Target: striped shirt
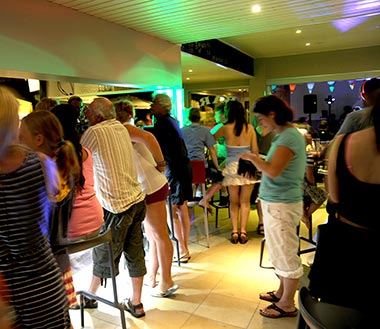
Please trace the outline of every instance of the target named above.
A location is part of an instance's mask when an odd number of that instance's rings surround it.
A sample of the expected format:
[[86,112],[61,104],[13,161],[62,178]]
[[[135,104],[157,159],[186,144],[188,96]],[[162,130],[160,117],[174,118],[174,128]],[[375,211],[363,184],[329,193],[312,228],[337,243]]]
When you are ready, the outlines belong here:
[[[68,302],[63,284],[60,270],[48,242],[48,225],[51,204],[47,196],[44,171],[39,158],[37,154],[26,148],[22,148],[25,152],[25,159],[22,165],[12,172],[0,175],[0,270],[6,279],[9,290],[10,299],[16,315],[16,324],[23,328],[70,328],[70,320],[68,310]],[[1,295],[9,293],[5,291],[0,291]]]
[[120,122],[115,119],[109,119],[101,122],[89,127],[82,136],[81,141],[82,146],[89,148],[92,152],[93,158],[95,184],[94,185],[97,196],[103,208],[114,214],[122,213],[127,210],[133,205],[143,201],[145,197],[137,177],[137,172],[133,154],[133,148],[128,131]]

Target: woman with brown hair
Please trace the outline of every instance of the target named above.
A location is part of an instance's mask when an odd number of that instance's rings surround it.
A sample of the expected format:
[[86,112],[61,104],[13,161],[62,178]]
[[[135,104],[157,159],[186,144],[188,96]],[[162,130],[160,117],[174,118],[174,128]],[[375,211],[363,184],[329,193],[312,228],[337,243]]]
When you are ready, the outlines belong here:
[[[231,241],[234,244],[239,243],[244,244],[248,241],[247,228],[250,210],[250,199],[256,179],[251,177],[244,177],[238,174],[238,154],[248,152],[258,155],[258,148],[256,134],[252,125],[247,122],[246,115],[246,111],[241,103],[237,101],[228,101],[225,106],[225,114],[227,121],[214,135],[216,140],[224,136],[227,152],[226,165],[222,173],[224,177],[223,184],[227,186],[229,193],[230,213],[232,226]],[[240,211],[240,229],[239,226],[239,209]]]
[[55,161],[57,165],[59,176],[59,187],[57,192],[54,196],[55,205],[52,211],[49,226],[49,238],[52,249],[62,272],[64,282],[69,301],[71,306],[77,304],[76,296],[73,284],[72,273],[67,248],[68,238],[67,234],[68,228],[68,223],[71,216],[75,190],[79,188],[80,176],[80,167],[74,146],[70,141],[64,140],[63,129],[57,117],[51,111],[33,111],[22,119],[19,132],[19,136],[20,142],[28,146],[34,150],[45,154]]

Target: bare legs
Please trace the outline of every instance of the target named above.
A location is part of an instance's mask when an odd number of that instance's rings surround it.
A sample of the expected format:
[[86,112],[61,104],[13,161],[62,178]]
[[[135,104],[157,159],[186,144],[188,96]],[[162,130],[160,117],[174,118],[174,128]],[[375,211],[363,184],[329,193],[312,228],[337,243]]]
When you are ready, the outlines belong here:
[[148,275],[149,275],[152,287],[156,285],[156,277],[159,267],[161,272],[160,290],[165,291],[174,285],[171,275],[171,270],[173,255],[173,245],[170,239],[167,226],[167,218],[166,201],[160,201],[158,202],[147,205],[146,216],[144,223],[145,230],[149,243],[149,249],[150,257]]
[[[131,277],[132,289],[132,295],[130,299],[133,304],[136,305],[141,303],[141,298],[143,282],[143,277]],[[96,294],[101,282],[99,277],[93,275],[89,290],[87,290],[91,293]]]
[[203,199],[199,201],[199,205],[202,206],[206,206],[204,207],[210,208],[209,202],[211,198],[212,198],[214,194],[222,188],[222,185],[219,183],[214,183],[207,192]]
[[183,205],[172,205],[172,210],[174,225],[175,235],[178,240],[179,244],[180,250],[181,255],[188,254],[189,256],[189,247],[188,247],[190,232],[190,218],[187,204],[186,200]]
[[[247,225],[249,217],[250,209],[250,198],[253,190],[254,184],[249,185],[237,186],[229,186],[228,188],[230,196],[230,212],[232,228],[232,232],[242,232],[247,233]],[[239,212],[239,206],[240,208],[240,231],[238,226]]]

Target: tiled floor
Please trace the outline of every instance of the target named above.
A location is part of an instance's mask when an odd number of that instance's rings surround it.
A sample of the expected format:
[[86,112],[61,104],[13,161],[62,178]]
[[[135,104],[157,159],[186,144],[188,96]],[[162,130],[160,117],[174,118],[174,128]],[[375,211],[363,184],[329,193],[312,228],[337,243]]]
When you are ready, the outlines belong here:
[[[285,329],[296,328],[296,318],[267,319],[259,315],[259,309],[269,303],[258,299],[259,292],[273,290],[278,286],[278,280],[272,270],[259,267],[260,245],[263,237],[256,233],[257,221],[257,210],[251,210],[248,232],[250,239],[246,245],[233,245],[228,241],[231,232],[227,209],[220,210],[219,217],[219,227],[215,228],[214,215],[209,216],[210,238],[210,248],[205,247],[203,219],[201,209],[195,208],[196,217],[192,224],[191,241],[191,261],[178,267],[177,263],[173,263],[173,278],[180,287],[175,297],[169,298],[156,298],[150,296],[148,287],[144,285],[142,301],[146,312],[145,318],[137,319],[125,312],[128,328],[169,329],[206,328]],[[103,304],[99,302],[99,308],[95,310],[85,310],[85,328],[114,329],[121,328],[118,310]],[[129,296],[129,280],[126,271],[121,264],[121,272],[117,279],[119,299],[121,300]],[[76,289],[87,289],[92,272],[88,269],[74,275]],[[313,216],[313,232],[316,232],[316,225],[326,221],[327,216],[323,205]],[[112,298],[112,286],[110,281],[106,288],[101,287],[98,291],[99,295]],[[80,311],[70,311],[74,328],[80,328]],[[307,272],[312,253],[302,254],[303,263]],[[301,224],[301,234],[306,235],[305,225]],[[264,254],[264,266],[270,265]],[[302,248],[308,247],[307,243],[302,242]],[[302,281],[307,284],[306,274]]]

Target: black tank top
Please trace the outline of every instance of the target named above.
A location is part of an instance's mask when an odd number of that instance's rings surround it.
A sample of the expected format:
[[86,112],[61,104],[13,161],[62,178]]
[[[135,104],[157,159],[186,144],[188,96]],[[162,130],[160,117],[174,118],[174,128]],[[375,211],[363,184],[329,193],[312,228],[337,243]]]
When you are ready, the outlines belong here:
[[347,136],[346,134],[343,138],[338,151],[336,171],[337,173],[339,192],[339,203],[337,207],[338,213],[347,219],[352,222],[378,231],[380,226],[380,219],[378,214],[380,199],[380,184],[374,184],[363,182],[354,177],[349,171],[344,156]]

